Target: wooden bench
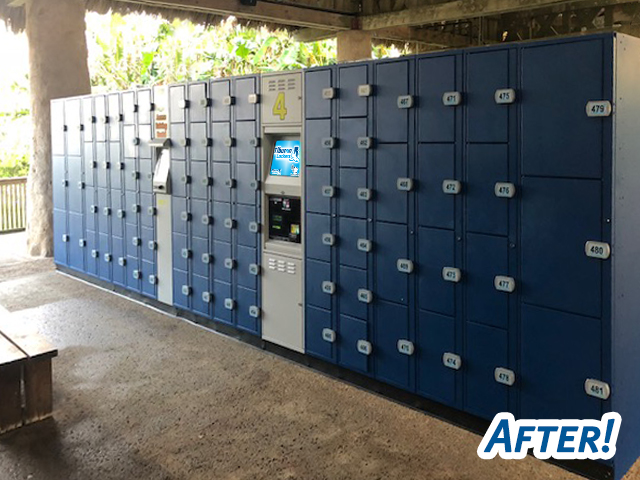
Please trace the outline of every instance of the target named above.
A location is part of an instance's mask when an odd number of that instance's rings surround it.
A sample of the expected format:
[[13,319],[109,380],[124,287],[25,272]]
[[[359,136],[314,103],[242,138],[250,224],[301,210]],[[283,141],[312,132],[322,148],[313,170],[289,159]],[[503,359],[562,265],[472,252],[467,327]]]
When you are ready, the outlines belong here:
[[0,434],[7,431],[50,417],[53,410],[52,383],[52,359],[59,353],[40,334],[6,318],[0,318]]

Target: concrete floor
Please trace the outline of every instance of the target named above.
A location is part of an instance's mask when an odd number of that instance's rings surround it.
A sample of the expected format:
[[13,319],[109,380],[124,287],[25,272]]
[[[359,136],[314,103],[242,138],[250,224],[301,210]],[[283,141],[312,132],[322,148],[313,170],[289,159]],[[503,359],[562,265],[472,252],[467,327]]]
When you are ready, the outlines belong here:
[[[55,272],[50,260],[28,260],[17,250],[7,251],[5,238],[0,237],[0,303],[16,321],[32,323],[61,350],[54,364],[55,418],[0,437],[0,480],[177,479],[240,480],[474,479],[578,479],[573,475],[531,457],[520,461],[480,460],[475,453],[481,437],[236,341],[203,329]],[[637,465],[629,479],[640,478]]]

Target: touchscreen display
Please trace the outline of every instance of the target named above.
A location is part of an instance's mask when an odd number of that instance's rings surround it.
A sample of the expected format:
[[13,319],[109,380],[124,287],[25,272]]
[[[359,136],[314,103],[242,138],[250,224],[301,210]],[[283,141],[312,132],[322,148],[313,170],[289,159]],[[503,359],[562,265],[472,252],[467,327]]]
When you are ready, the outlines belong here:
[[271,164],[270,175],[275,176],[300,177],[300,163],[301,149],[299,140],[278,140],[275,145]]

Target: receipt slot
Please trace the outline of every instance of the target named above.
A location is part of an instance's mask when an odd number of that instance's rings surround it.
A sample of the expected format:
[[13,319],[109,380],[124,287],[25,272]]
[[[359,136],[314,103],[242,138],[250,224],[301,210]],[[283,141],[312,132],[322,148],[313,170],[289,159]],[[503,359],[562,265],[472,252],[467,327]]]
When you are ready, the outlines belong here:
[[263,275],[262,282],[262,339],[304,353],[303,282],[303,243],[304,215],[303,194],[304,160],[302,145],[302,72],[277,74],[262,75],[261,96],[262,119],[261,134],[262,189],[263,221],[266,227],[262,242]]

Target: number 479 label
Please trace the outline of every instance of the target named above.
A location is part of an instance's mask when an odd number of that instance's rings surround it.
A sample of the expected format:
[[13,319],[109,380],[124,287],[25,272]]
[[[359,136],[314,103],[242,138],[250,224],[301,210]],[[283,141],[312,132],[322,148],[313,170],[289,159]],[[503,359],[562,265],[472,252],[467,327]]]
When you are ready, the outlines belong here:
[[604,101],[589,101],[586,106],[586,112],[588,117],[607,117],[611,115],[612,111],[612,107],[611,102],[602,100]]

